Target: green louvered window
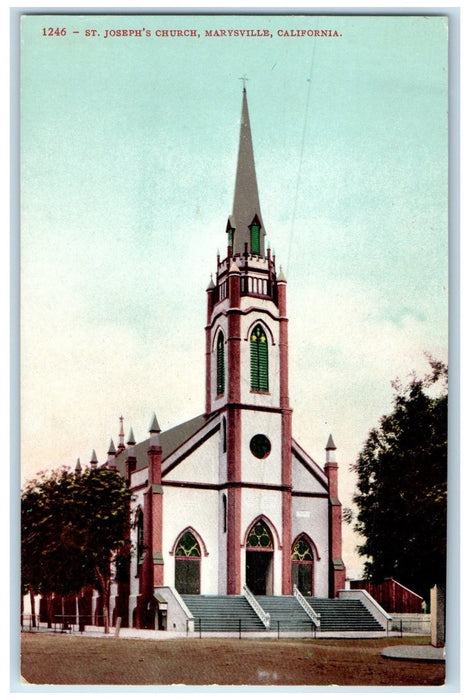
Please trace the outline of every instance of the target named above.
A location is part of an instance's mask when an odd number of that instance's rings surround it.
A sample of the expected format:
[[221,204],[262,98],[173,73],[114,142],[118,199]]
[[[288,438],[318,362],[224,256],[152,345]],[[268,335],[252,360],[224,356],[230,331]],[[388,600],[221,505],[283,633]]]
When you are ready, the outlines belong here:
[[251,389],[257,391],[269,391],[268,368],[268,349],[267,338],[262,326],[258,324],[253,330],[250,337],[250,351],[251,385]]
[[251,227],[251,245],[252,253],[256,254],[260,254],[260,226],[253,224]]
[[224,337],[222,331],[220,331],[217,338],[217,395],[223,394],[225,389],[225,377],[224,354]]

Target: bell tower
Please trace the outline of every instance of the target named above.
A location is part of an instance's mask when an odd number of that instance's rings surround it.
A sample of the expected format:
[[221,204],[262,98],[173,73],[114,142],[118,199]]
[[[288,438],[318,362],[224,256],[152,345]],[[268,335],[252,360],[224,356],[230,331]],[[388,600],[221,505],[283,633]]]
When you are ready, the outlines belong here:
[[[226,227],[227,244],[225,257],[217,256],[217,271],[207,290],[206,359],[206,415],[220,411],[222,430],[220,465],[220,478],[226,489],[224,504],[224,528],[226,559],[226,594],[239,594],[244,583],[258,585],[263,593],[291,594],[291,573],[290,556],[292,520],[292,436],[288,384],[288,324],[286,304],[286,279],[281,269],[277,272],[275,256],[265,244],[266,234],[260,207],[246,91],[244,86],[243,94],[239,146],[233,208]],[[258,516],[273,535],[273,550],[271,558],[265,551],[264,559],[245,555],[248,548],[246,533]]]

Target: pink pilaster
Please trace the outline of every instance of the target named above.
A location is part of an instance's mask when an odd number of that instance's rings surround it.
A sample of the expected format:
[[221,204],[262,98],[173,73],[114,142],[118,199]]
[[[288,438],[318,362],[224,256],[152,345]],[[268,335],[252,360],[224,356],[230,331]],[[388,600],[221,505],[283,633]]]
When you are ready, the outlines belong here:
[[241,532],[241,413],[239,408],[230,404],[239,404],[241,396],[240,374],[241,370],[241,327],[240,304],[240,272],[236,265],[232,265],[228,276],[229,298],[230,306],[227,313],[228,321],[227,355],[228,365],[228,397],[227,420],[227,479],[228,483],[227,496],[227,594],[241,594],[241,587],[240,542]]

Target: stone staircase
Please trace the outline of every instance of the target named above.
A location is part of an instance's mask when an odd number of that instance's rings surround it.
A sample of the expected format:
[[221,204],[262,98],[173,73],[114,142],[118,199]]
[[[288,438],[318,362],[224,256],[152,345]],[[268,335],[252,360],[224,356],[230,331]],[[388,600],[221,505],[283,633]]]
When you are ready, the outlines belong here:
[[379,632],[385,630],[368,610],[359,600],[315,598],[308,597],[307,601],[315,612],[320,615],[320,630],[323,632],[340,632],[344,631],[365,632]]
[[183,594],[182,598],[194,617],[194,631],[210,632],[214,631],[227,632],[249,631],[254,632],[264,631],[265,627],[244,596],[228,595],[224,596],[210,595],[193,595]]
[[[194,631],[199,632],[264,632],[265,627],[244,596],[230,595],[221,596],[215,595],[185,595],[181,596],[194,617]],[[315,629],[318,632],[384,632],[383,628],[359,600],[315,598],[305,598],[313,610],[320,615],[320,627]],[[270,624],[270,631],[284,633],[304,633],[307,637],[314,632],[314,624],[294,596],[256,596],[256,600],[271,617]]]
[[257,601],[266,612],[270,613],[271,618],[270,623],[270,627],[271,631],[289,632],[304,632],[308,634],[313,631],[314,624],[294,596],[256,596]]

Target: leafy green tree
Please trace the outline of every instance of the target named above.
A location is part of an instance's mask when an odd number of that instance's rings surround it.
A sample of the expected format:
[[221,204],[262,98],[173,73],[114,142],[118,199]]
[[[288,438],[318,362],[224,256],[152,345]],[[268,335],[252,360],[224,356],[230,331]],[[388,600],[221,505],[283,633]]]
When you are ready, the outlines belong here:
[[76,593],[85,585],[92,585],[98,588],[102,596],[105,631],[109,632],[109,593],[113,566],[128,546],[130,493],[120,473],[99,467],[75,471],[65,468],[42,474],[27,483],[22,494],[21,510],[22,588],[30,588],[47,596],[53,592],[61,594]]
[[352,469],[357,474],[357,489],[353,501],[357,509],[355,516],[349,515],[355,523],[355,531],[362,536],[363,542],[358,548],[358,552],[367,558],[363,575],[368,579],[378,583],[386,577],[393,577],[428,600],[430,588],[435,584],[445,585],[446,559],[447,450],[447,367],[430,358],[431,372],[422,379],[415,377],[404,387],[395,382],[394,411],[389,415],[383,416],[378,427],[371,430],[363,449]]

